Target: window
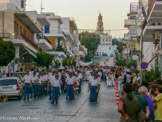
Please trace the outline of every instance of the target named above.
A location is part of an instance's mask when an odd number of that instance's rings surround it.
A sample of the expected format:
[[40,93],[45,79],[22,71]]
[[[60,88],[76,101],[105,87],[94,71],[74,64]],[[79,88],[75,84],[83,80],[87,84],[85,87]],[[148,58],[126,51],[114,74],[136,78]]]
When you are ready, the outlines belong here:
[[21,0],[21,8],[24,8],[24,0]]
[[21,25],[20,28],[20,36],[23,34]]
[[44,33],[47,33],[45,34],[50,33],[50,25],[45,25],[44,29]]
[[109,50],[111,50],[111,47],[109,47]]

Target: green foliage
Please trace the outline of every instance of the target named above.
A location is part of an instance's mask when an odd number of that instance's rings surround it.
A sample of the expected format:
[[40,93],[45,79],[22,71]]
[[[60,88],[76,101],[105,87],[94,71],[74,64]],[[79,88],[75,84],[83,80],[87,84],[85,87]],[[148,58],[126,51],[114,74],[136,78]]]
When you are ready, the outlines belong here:
[[119,42],[118,45],[118,47],[117,48],[119,53],[122,53],[123,50],[125,45],[124,46],[123,42]]
[[137,62],[135,60],[131,60],[128,64],[127,67],[130,68],[133,64],[136,68],[137,66]]
[[145,80],[149,82],[152,82],[161,77],[160,76],[161,73],[158,67],[157,67],[153,70],[149,71],[145,71]]
[[131,72],[134,73],[138,74],[139,72],[139,71],[137,68]]
[[36,62],[38,66],[43,66],[50,67],[48,66],[52,63],[53,59],[53,56],[44,52],[39,52],[38,51],[37,56]]
[[76,61],[72,58],[64,58],[62,62],[63,66],[76,66]]
[[84,58],[84,62],[90,62],[91,61],[91,57],[88,55],[87,54]]
[[7,66],[15,57],[15,47],[13,43],[9,41],[2,41],[4,40],[0,38],[0,66]]
[[81,33],[80,36],[81,44],[85,46],[87,49],[88,53],[90,56],[91,57],[95,55],[97,49],[100,42],[100,37],[97,35],[93,33]]
[[116,65],[121,66],[126,66],[126,62],[125,64],[126,60],[122,60],[124,59],[120,60],[116,60]]

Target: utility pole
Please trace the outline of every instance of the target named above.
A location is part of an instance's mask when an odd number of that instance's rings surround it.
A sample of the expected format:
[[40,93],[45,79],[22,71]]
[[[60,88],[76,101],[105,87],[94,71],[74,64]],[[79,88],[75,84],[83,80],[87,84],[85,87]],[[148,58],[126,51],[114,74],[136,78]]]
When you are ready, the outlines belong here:
[[43,6],[43,0],[41,0],[41,6],[40,13],[42,13],[44,9]]

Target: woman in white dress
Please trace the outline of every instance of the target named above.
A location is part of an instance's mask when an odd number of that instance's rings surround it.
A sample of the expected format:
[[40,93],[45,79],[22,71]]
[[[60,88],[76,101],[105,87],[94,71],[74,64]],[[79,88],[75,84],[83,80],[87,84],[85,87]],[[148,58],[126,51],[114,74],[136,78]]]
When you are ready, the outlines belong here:
[[106,77],[107,81],[107,87],[111,86],[110,87],[112,86],[112,81],[113,83],[112,78],[112,74],[110,73],[108,73]]

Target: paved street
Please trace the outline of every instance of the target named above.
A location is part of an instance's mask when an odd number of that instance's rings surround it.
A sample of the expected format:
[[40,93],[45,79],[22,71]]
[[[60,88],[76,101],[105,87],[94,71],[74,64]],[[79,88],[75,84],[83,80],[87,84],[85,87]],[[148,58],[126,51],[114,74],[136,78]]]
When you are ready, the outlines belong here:
[[[62,95],[59,99],[59,103],[58,105],[54,105],[50,104],[50,101],[49,101],[47,96],[37,99],[35,99],[25,102],[24,101],[12,100],[6,103],[0,103],[0,113],[1,117],[16,117],[16,119],[22,117],[31,117],[32,119],[31,119],[27,121],[33,122],[39,121],[40,122],[92,122],[118,122],[119,115],[117,112],[117,108],[115,100],[115,93],[113,88],[107,88],[104,82],[101,85],[101,90],[99,96],[99,98],[97,103],[90,103],[88,97],[89,99],[89,96],[87,88],[87,84],[84,84],[82,93],[81,94],[76,96],[75,100],[71,101],[67,101],[65,98],[65,95]],[[35,117],[40,120],[32,120],[34,118],[32,117]],[[22,119],[26,121],[25,118],[22,118],[19,121],[23,122],[22,121]],[[8,121],[10,122],[14,122],[13,120]],[[1,119],[0,122],[4,122]],[[17,122],[18,120],[14,121]]]

